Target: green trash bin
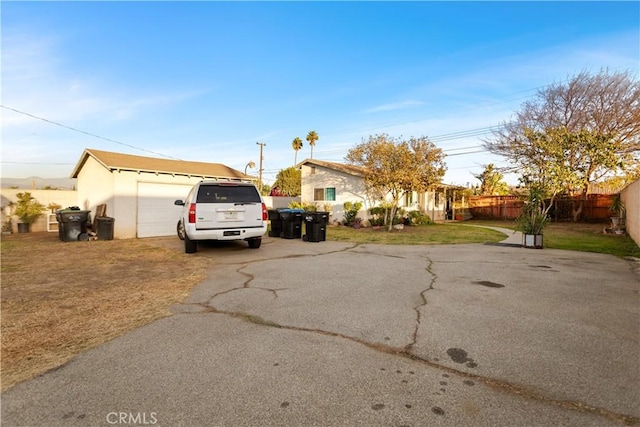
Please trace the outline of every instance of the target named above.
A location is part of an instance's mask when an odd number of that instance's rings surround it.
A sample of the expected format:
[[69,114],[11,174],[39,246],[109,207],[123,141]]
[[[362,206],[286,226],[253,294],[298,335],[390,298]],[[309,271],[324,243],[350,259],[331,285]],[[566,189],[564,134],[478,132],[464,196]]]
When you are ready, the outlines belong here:
[[270,226],[269,237],[282,237],[283,226],[282,221],[279,210],[268,210],[268,218],[270,222]]
[[74,208],[67,208],[56,211],[56,217],[58,224],[59,240],[68,242],[80,240],[80,235],[86,235],[89,215],[91,211],[87,210],[82,210]]
[[114,230],[114,223],[115,219],[110,217],[97,217],[97,232],[98,240],[113,240]]

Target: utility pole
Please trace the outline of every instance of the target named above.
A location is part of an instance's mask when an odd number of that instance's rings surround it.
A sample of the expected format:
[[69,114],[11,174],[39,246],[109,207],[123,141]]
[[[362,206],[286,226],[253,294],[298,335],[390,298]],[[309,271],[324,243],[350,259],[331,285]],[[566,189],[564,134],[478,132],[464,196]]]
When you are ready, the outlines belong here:
[[259,190],[262,195],[262,189],[263,185],[262,183],[263,163],[263,147],[267,145],[264,143],[256,142],[256,144],[260,146],[259,170]]

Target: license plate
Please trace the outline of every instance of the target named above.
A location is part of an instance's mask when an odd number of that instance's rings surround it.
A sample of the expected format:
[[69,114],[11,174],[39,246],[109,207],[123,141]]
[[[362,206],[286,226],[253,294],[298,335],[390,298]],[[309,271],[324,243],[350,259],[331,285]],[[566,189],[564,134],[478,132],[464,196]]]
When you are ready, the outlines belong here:
[[235,230],[233,231],[224,231],[223,234],[225,236],[236,236],[240,235],[240,231],[239,230],[235,231]]

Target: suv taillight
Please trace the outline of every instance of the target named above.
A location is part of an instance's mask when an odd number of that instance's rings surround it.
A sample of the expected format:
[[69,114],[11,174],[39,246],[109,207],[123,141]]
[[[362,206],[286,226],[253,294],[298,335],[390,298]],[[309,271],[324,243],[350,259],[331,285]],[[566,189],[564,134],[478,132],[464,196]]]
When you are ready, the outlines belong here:
[[268,212],[265,203],[262,203],[262,220],[265,221],[268,219]]
[[194,223],[196,222],[196,205],[195,203],[191,203],[189,207],[188,218],[188,222],[193,224]]

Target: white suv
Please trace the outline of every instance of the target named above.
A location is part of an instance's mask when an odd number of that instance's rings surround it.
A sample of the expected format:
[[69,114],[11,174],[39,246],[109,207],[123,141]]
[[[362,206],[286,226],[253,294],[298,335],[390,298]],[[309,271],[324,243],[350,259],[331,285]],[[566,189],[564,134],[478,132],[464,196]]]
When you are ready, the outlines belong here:
[[184,237],[185,253],[193,253],[197,252],[197,240],[246,240],[250,248],[256,249],[260,247],[262,238],[267,229],[268,212],[265,204],[256,187],[251,183],[231,181],[201,181],[192,188],[186,200],[176,200],[175,205],[185,206],[178,227],[178,233],[180,237]]

